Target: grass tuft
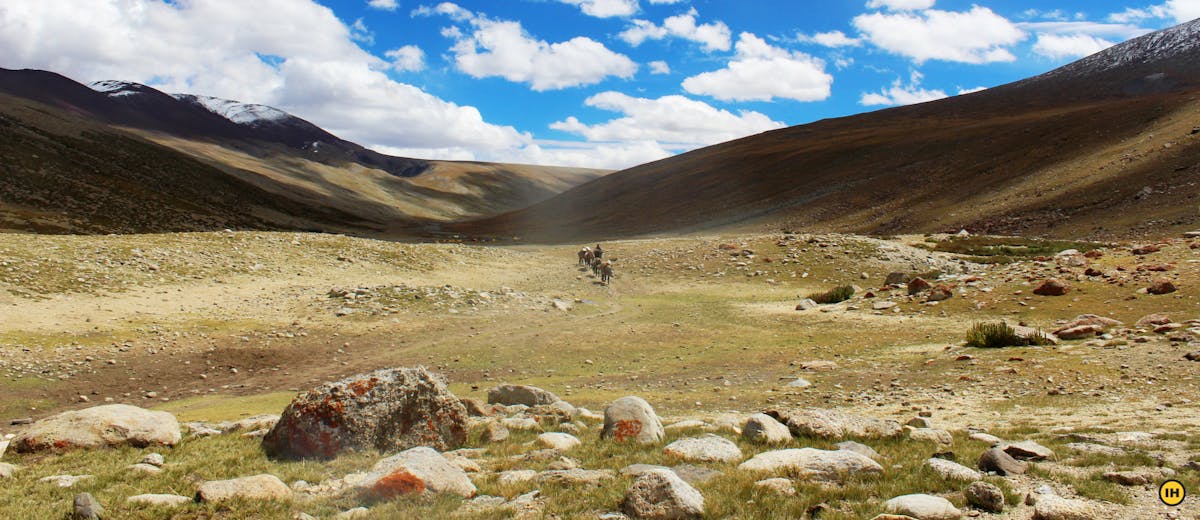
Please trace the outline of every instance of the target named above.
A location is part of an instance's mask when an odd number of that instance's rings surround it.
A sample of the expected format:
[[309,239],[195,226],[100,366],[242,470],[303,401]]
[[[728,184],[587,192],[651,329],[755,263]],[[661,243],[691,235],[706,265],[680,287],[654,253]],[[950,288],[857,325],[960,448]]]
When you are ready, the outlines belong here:
[[1002,322],[976,323],[968,330],[966,338],[966,346],[977,348],[999,348],[1015,346],[1042,345],[1049,342],[1041,334],[1025,337],[1018,335],[1014,329],[1006,323]]
[[820,304],[833,304],[842,302],[848,300],[854,295],[855,291],[852,286],[847,285],[845,286],[839,286],[822,293],[815,293],[808,296],[811,299]]

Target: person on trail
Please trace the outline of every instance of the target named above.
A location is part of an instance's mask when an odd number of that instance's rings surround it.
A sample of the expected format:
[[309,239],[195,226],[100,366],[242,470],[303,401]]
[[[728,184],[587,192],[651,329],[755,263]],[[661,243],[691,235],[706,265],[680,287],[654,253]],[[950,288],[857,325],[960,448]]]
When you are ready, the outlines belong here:
[[597,259],[601,259],[603,254],[603,251],[600,245],[601,244],[597,244],[594,250],[594,257]]

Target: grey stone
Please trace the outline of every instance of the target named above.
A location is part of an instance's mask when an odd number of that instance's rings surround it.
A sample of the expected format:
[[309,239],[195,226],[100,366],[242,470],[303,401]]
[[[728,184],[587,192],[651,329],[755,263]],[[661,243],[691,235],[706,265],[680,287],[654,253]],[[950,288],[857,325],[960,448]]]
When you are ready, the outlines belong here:
[[322,385],[295,398],[287,407],[279,420],[262,441],[263,448],[270,456],[289,459],[330,459],[345,451],[374,449],[384,454],[419,446],[425,446],[441,450],[457,448],[465,443],[467,434],[466,423],[467,413],[459,399],[449,392],[443,379],[423,368],[400,368],[375,371]]
[[570,469],[572,470],[554,470],[544,471],[538,474],[537,478],[537,482],[541,484],[554,483],[565,486],[584,485],[589,485],[593,486],[598,485],[603,482],[615,478],[615,472],[608,470]]
[[775,418],[788,427],[794,435],[836,440],[848,437],[897,437],[903,432],[901,425],[895,420],[865,417],[834,410],[808,408],[800,409],[769,411],[765,413]]
[[267,474],[224,480],[208,481],[201,484],[197,492],[197,501],[215,503],[228,501],[234,499],[259,500],[276,500],[288,498],[292,493],[291,489],[277,477]]
[[1039,498],[1034,506],[1033,520],[1094,520],[1102,517],[1096,507],[1084,501],[1066,499],[1051,495],[1047,495]]
[[7,463],[0,463],[0,479],[4,479],[11,478],[16,471],[17,470],[17,466]]
[[1005,503],[1005,498],[1003,492],[996,486],[990,483],[982,481],[974,481],[964,489],[964,494],[969,504],[981,510],[993,513],[999,513],[1003,511]]
[[568,451],[583,444],[580,440],[574,436],[566,433],[554,432],[552,433],[544,433],[538,436],[537,441],[544,446],[564,452]]
[[778,477],[756,481],[754,486],[764,489],[786,496],[794,496],[796,492],[794,484],[790,479]]
[[125,501],[135,504],[164,507],[176,507],[188,504],[194,502],[194,498],[171,494],[142,494],[128,497]]
[[952,480],[960,480],[969,482],[981,480],[983,476],[978,472],[955,462],[938,458],[932,458],[925,461],[924,465],[944,478]]
[[953,438],[951,434],[946,430],[927,428],[913,428],[909,427],[908,432],[908,436],[910,440],[918,441],[931,442],[941,444],[952,444]]
[[688,520],[701,518],[704,513],[704,498],[697,490],[670,471],[662,470],[653,470],[639,476],[627,493],[622,503],[622,511],[632,518],[639,519],[666,520]]
[[802,477],[828,481],[839,481],[847,475],[872,473],[880,473],[884,470],[878,463],[863,455],[850,451],[842,450],[830,451],[811,448],[799,448],[764,452],[739,465],[739,470],[796,474]]
[[884,507],[885,511],[894,514],[906,515],[921,520],[960,520],[963,514],[949,501],[941,497],[923,494],[911,494],[893,498],[885,502]]
[[1021,442],[1005,444],[1001,449],[1017,460],[1029,460],[1038,461],[1055,457],[1053,451],[1033,441],[1023,441]]
[[74,497],[73,504],[73,513],[72,518],[78,520],[98,520],[102,517],[104,510],[103,506],[89,493],[80,493]]
[[557,395],[537,387],[522,385],[501,385],[488,390],[488,403],[492,404],[538,406],[551,404],[562,400]]
[[664,453],[687,461],[700,462],[729,462],[740,461],[743,457],[741,450],[736,444],[729,440],[713,434],[707,434],[702,436],[676,440],[665,447]]
[[720,477],[723,474],[719,471],[705,467],[687,464],[683,464],[668,468],[687,483],[694,485],[702,485],[713,479]]
[[793,439],[790,430],[784,425],[769,415],[759,413],[753,415],[747,420],[742,429],[742,437],[748,441],[757,443],[768,444],[784,443]]
[[999,448],[991,448],[983,453],[980,458],[977,465],[980,470],[986,472],[992,472],[1001,476],[1018,475],[1025,473],[1028,468],[1028,464],[1015,459]]
[[837,447],[841,450],[846,450],[855,452],[877,461],[882,460],[882,456],[875,450],[869,446],[853,441],[844,441],[836,444]]

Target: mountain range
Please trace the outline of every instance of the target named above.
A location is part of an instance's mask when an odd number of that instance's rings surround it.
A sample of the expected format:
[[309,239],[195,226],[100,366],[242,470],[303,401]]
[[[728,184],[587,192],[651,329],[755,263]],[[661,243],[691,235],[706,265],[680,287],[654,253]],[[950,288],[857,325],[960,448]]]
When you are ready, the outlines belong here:
[[306,121],[274,108],[196,95],[167,94],[137,83],[106,81],[86,86],[50,72],[0,70],[0,229],[81,233],[166,231],[236,227],[319,230],[389,237],[462,235],[558,242],[725,229],[838,231],[881,234],[956,231],[1104,238],[1170,234],[1200,226],[1200,19],[1138,38],[1039,76],[962,96],[786,128],[723,143],[614,173],[597,170],[425,160],[387,156],[339,138]]
[[385,155],[340,138],[307,121],[271,107],[190,94],[168,94],[134,82],[102,81],[84,85],[50,71],[0,69],[0,230],[82,233],[181,231],[228,228],[302,229],[384,236],[410,235],[447,220],[484,216],[523,207],[607,172],[600,170],[486,163],[423,160]]

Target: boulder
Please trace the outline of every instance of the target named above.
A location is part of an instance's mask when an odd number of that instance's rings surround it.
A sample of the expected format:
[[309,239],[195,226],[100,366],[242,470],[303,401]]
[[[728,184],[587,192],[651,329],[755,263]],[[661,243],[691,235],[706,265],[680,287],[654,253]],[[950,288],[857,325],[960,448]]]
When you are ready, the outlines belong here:
[[1060,328],[1054,332],[1055,336],[1063,340],[1075,340],[1092,338],[1105,331],[1105,327],[1095,324],[1085,324],[1069,327],[1064,327]]
[[384,453],[390,453],[418,446],[426,446],[441,450],[453,449],[463,445],[467,438],[466,410],[458,398],[449,392],[442,378],[422,368],[399,368],[382,370],[322,385],[297,397],[288,405],[277,424],[263,438],[262,445],[270,456],[289,459],[330,459],[347,450],[377,450]]
[[1044,296],[1062,296],[1068,293],[1071,289],[1070,285],[1066,282],[1057,278],[1051,278],[1044,281],[1043,283],[1033,290],[1033,294]]
[[161,507],[175,507],[185,505],[194,502],[194,498],[179,495],[169,494],[142,494],[129,497],[125,500],[129,503]]
[[1125,486],[1140,486],[1156,482],[1164,477],[1162,471],[1155,469],[1145,469],[1141,470],[1121,471],[1111,471],[1103,473],[1103,478],[1110,482]]
[[922,278],[917,277],[907,281],[907,291],[909,295],[915,295],[928,290],[932,287],[930,283]]
[[992,513],[999,513],[1003,511],[1005,503],[1005,497],[1001,489],[993,484],[982,481],[974,481],[964,489],[964,494],[967,500],[970,505],[981,510]]
[[927,301],[934,302],[947,300],[953,297],[954,294],[952,288],[946,285],[938,285],[929,290],[927,297]]
[[756,443],[767,444],[784,443],[790,441],[792,437],[790,430],[774,418],[768,415],[762,413],[758,413],[751,416],[742,427],[742,436],[745,440]]
[[199,486],[196,496],[196,501],[211,503],[223,502],[235,499],[256,500],[275,500],[289,498],[292,493],[291,489],[276,476],[268,474],[259,475],[225,480],[210,481],[204,482]]
[[616,400],[605,409],[603,428],[601,434],[601,438],[614,440],[620,442],[633,441],[643,444],[650,444],[662,441],[665,435],[663,424],[651,406],[643,399],[633,396],[628,396]]
[[16,471],[17,470],[17,466],[8,463],[4,463],[0,462],[0,479],[4,479],[11,478]]
[[925,461],[924,465],[942,477],[951,480],[959,480],[969,482],[977,481],[983,478],[980,473],[967,467],[952,461],[939,458],[932,458]]
[[779,477],[775,477],[754,482],[756,487],[771,491],[786,496],[794,496],[796,492],[794,484],[790,479]]
[[1015,459],[999,448],[991,448],[983,453],[980,458],[977,465],[980,470],[984,472],[992,472],[1001,476],[1016,475],[1023,474],[1028,468],[1027,463],[1019,461]]
[[847,437],[895,437],[903,433],[900,423],[894,420],[866,417],[828,409],[791,409],[766,411],[766,414],[775,418],[789,428],[793,435],[835,440]]
[[578,485],[597,486],[604,482],[615,478],[615,473],[611,470],[591,470],[575,468],[577,469],[557,470],[551,470],[540,472],[537,476],[536,481],[540,484],[552,483],[564,486],[574,486]]
[[537,472],[533,470],[511,470],[499,473],[496,480],[497,484],[502,485],[514,485],[534,481],[537,476]]
[[488,403],[492,404],[536,406],[541,405],[548,405],[563,400],[556,395],[537,387],[522,385],[502,385],[489,389],[488,394]]
[[836,444],[837,448],[841,450],[846,450],[855,452],[877,461],[882,460],[882,456],[875,450],[869,446],[853,441],[844,441]]
[[621,506],[623,512],[635,519],[674,520],[699,519],[704,513],[704,498],[697,490],[677,476],[673,471],[657,469],[644,473],[637,478],[626,494]]
[[1055,457],[1053,451],[1033,441],[1023,441],[1015,443],[1007,443],[1000,448],[1016,460],[1028,460],[1039,461]]
[[885,277],[884,286],[895,286],[904,285],[914,278],[914,274],[903,272],[891,272]]
[[1152,282],[1146,289],[1147,293],[1154,295],[1162,295],[1175,292],[1177,288],[1173,282],[1169,279],[1161,278]]
[[664,448],[664,453],[687,461],[698,462],[734,462],[742,459],[743,455],[739,447],[731,441],[711,433],[698,437],[680,439],[669,444]]
[[358,489],[360,495],[368,500],[390,500],[398,497],[411,495],[454,494],[467,498],[474,497],[478,491],[465,471],[433,449],[426,447],[415,447],[378,461],[370,471],[354,479],[354,487]]
[[805,311],[819,308],[820,306],[817,302],[810,298],[801,299],[795,308],[795,310],[800,311]]
[[77,520],[99,520],[102,516],[104,512],[103,506],[89,493],[84,492],[75,496],[73,502],[73,513],[71,518]]
[[19,452],[124,446],[145,447],[153,445],[173,446],[181,440],[180,425],[173,415],[166,412],[152,411],[129,405],[112,404],[61,413],[35,422],[24,432],[12,441],[14,449]]
[[853,474],[880,473],[884,470],[878,463],[861,454],[844,450],[829,451],[809,448],[779,450],[763,452],[738,466],[739,470],[794,474],[801,477],[827,481],[838,481],[844,477]]
[[510,432],[504,424],[498,421],[490,421],[485,427],[483,434],[483,440],[487,442],[493,442],[493,443],[506,441],[510,437]]
[[565,433],[555,432],[553,433],[544,433],[538,436],[537,441],[544,446],[550,448],[565,452],[581,445],[581,441],[573,435]]
[[1102,517],[1096,507],[1085,501],[1066,499],[1048,494],[1038,499],[1034,507],[1033,520],[1094,520]]
[[969,439],[988,444],[993,446],[1001,443],[1004,441],[996,436],[983,432],[974,432],[969,435]]
[[908,430],[908,438],[911,440],[937,443],[942,444],[950,444],[954,441],[952,436],[947,430],[928,428],[910,428]]
[[921,520],[960,520],[963,514],[949,501],[941,497],[923,494],[911,494],[892,498],[884,503],[884,508],[888,513],[906,515]]

